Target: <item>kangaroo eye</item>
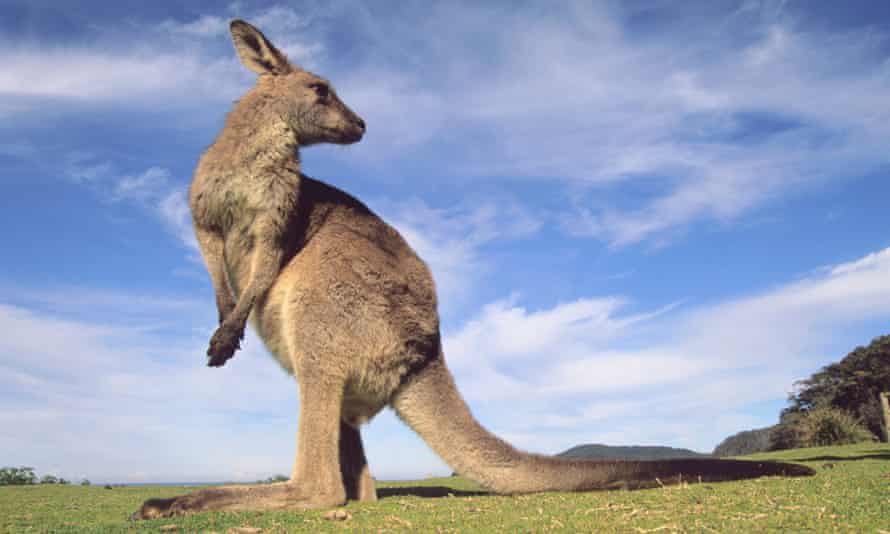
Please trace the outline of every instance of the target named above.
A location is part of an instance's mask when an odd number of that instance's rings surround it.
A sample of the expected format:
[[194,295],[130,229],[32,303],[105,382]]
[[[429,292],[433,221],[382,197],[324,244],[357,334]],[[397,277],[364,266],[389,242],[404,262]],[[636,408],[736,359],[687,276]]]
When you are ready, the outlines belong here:
[[309,86],[312,88],[320,99],[326,99],[329,94],[329,89],[327,85],[320,83],[315,83]]

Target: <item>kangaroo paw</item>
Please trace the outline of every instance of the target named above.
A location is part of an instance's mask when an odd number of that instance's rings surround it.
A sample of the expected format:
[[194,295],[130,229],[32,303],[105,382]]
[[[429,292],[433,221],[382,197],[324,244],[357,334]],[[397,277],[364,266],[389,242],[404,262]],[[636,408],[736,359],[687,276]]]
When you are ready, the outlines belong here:
[[240,348],[240,342],[243,338],[245,329],[222,324],[215,332],[211,338],[207,352],[208,360],[208,366],[217,367],[224,365],[228,359],[232,358],[236,350]]

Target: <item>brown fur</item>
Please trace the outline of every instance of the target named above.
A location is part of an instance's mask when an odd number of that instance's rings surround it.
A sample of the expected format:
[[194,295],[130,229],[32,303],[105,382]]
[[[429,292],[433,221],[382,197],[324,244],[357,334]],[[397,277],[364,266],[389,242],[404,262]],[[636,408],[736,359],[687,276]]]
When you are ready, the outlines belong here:
[[455,387],[441,351],[435,288],[429,270],[399,234],[354,197],[301,173],[298,148],[316,143],[354,143],[362,137],[365,124],[339,100],[328,82],[291,64],[259,31],[241,20],[231,24],[236,50],[244,65],[260,74],[257,84],[236,104],[219,136],[199,162],[189,194],[194,226],[216,293],[220,325],[210,341],[209,366],[223,365],[237,350],[248,316],[276,360],[300,382],[300,413],[296,462],[290,482],[262,487],[236,486],[204,490],[172,499],[147,501],[133,518],[151,518],[208,510],[302,509],[335,506],[349,499],[375,500],[376,494],[361,442],[359,427],[388,405],[457,471],[500,493],[647,487],[679,480],[723,480],[770,475],[809,475],[813,471],[797,465],[715,460],[620,462],[571,461],[523,453],[486,431],[474,418]]

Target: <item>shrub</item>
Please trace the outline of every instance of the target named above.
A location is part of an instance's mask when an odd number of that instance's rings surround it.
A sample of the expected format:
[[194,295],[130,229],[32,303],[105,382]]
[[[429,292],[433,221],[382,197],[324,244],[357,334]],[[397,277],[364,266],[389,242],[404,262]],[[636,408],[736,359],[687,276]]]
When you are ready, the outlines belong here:
[[806,447],[806,436],[804,435],[802,421],[806,414],[805,412],[784,413],[779,423],[770,435],[770,439],[769,450],[785,450]]
[[835,408],[826,407],[812,410],[802,420],[808,446],[825,446],[851,444],[869,441],[873,441],[873,435],[861,420],[842,410]]
[[770,436],[770,450],[777,450],[808,447],[839,445],[873,441],[874,437],[861,420],[842,410],[832,407],[819,407],[811,410],[784,414],[781,422]]

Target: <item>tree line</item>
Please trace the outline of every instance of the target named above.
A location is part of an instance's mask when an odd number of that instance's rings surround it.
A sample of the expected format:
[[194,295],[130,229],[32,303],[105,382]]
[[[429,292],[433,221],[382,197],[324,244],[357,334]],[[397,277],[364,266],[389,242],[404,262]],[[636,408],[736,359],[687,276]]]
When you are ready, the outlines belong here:
[[[23,467],[4,467],[0,468],[0,485],[23,485],[46,484],[53,484],[68,485],[72,483],[64,478],[50,474],[46,474],[38,478],[34,468],[22,466]],[[89,480],[83,479],[79,485],[88,486],[91,484]]]
[[779,424],[769,427],[741,432],[726,439],[714,449],[714,456],[732,456],[764,451],[816,446],[835,445],[879,440],[884,436],[883,416],[879,398],[880,393],[890,391],[890,335],[876,338],[869,345],[857,347],[838,362],[825,366],[808,378],[795,383],[796,391],[789,396],[789,405],[780,413]]

